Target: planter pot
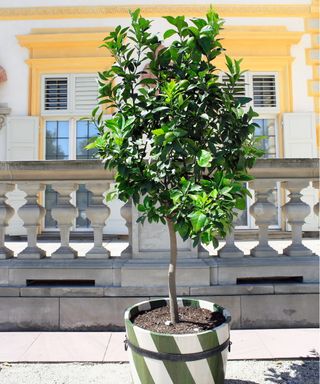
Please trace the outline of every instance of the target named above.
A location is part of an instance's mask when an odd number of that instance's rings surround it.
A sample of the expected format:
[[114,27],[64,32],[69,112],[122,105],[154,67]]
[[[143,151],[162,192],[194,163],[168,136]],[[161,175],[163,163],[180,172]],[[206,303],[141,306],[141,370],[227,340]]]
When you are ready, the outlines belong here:
[[128,309],[125,313],[125,322],[130,363],[132,379],[134,384],[223,384],[226,370],[227,356],[230,343],[229,338],[231,317],[228,311],[216,304],[201,300],[191,299],[178,299],[178,306],[188,306],[205,308],[213,312],[220,311],[224,316],[226,320],[223,324],[211,330],[192,334],[162,334],[146,330],[134,325],[132,321],[138,313],[167,305],[169,299],[159,299],[139,303]]

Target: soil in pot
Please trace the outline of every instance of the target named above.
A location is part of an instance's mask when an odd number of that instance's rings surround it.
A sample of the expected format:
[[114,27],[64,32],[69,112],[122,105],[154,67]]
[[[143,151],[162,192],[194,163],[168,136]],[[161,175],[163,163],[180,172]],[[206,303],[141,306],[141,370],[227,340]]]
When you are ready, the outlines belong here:
[[205,308],[179,307],[179,316],[180,322],[174,325],[170,323],[170,315],[168,306],[164,306],[162,307],[142,312],[135,317],[132,321],[135,325],[153,332],[169,334],[185,334],[196,333],[212,329],[220,325],[225,322],[225,318],[221,312],[212,312]]

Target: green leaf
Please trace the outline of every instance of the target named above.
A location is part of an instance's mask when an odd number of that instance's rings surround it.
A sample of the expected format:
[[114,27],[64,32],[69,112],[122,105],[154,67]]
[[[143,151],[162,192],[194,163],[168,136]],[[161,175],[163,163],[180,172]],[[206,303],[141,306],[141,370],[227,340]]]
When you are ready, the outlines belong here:
[[201,211],[197,211],[187,216],[190,218],[192,225],[193,229],[196,233],[200,231],[205,224],[207,220],[206,215],[204,215]]
[[164,135],[165,132],[164,131],[162,128],[158,128],[160,129],[156,129],[151,132],[156,136],[159,136]]
[[236,208],[240,210],[244,210],[246,207],[246,199],[244,198],[240,198],[236,200],[235,208]]
[[213,158],[210,152],[209,152],[205,150],[201,150],[197,157],[197,162],[200,167],[209,167]]
[[164,20],[165,19],[171,24],[175,26],[177,25],[176,18],[175,18],[171,16],[163,16]]
[[163,36],[164,38],[165,39],[166,39],[177,33],[177,31],[173,29],[170,29],[166,31]]
[[184,222],[185,223],[177,224],[176,227],[178,231],[178,232],[184,241],[185,240],[186,240],[188,236],[189,232],[189,226],[188,224]]

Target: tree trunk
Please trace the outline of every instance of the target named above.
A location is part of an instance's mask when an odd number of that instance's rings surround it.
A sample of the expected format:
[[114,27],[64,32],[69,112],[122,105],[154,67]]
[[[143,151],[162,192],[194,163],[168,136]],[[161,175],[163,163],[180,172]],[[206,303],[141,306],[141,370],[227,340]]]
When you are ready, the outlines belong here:
[[176,290],[176,273],[177,251],[177,242],[176,233],[174,230],[172,219],[167,217],[167,223],[169,231],[170,241],[170,261],[168,273],[168,278],[169,300],[169,305],[171,322],[174,324],[179,323],[178,308]]

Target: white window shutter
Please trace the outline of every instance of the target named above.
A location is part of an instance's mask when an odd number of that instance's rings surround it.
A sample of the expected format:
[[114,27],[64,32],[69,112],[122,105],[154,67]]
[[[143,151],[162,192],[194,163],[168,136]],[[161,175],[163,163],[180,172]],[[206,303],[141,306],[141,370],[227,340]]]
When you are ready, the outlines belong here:
[[315,117],[313,113],[284,113],[283,116],[284,149],[284,158],[316,158],[317,156],[316,138]]
[[[39,121],[38,117],[22,116],[17,117],[11,116],[7,118],[6,156],[6,160],[11,161],[15,161],[38,160],[38,147]],[[20,218],[17,213],[18,209],[26,202],[24,198],[25,194],[16,188],[13,192],[8,193],[8,203],[15,209],[15,213],[9,222],[9,226],[6,232],[11,235],[25,235],[26,231]]]
[[[247,92],[246,91],[246,80],[244,75],[242,75],[237,82],[236,85],[235,89],[237,93],[237,96],[246,96]],[[228,76],[226,75],[222,75],[221,79],[223,84],[224,82],[225,84],[226,88],[227,87],[228,81]]]
[[[284,146],[284,158],[316,158],[317,156],[316,136],[315,121],[315,117],[313,113],[284,113],[283,118]],[[310,206],[311,212],[305,220],[307,222],[303,226],[303,230],[308,231],[318,231],[319,221],[318,217],[313,213],[313,207],[318,201],[317,191],[310,186],[301,192],[303,195],[302,200]]]
[[30,116],[11,116],[7,118],[6,153],[6,158],[8,161],[29,160],[38,160],[38,147],[39,125],[39,118]]
[[254,107],[259,108],[277,108],[277,101],[276,80],[275,75],[269,74],[263,74],[259,75],[253,74],[252,77],[252,85],[253,103]]
[[74,75],[74,111],[80,113],[90,112],[97,104],[98,90],[97,75],[87,74],[89,75]]
[[68,77],[44,77],[44,83],[43,98],[44,96],[43,104],[43,108],[44,112],[53,111],[64,111],[68,110]]

